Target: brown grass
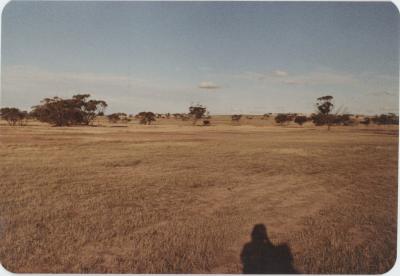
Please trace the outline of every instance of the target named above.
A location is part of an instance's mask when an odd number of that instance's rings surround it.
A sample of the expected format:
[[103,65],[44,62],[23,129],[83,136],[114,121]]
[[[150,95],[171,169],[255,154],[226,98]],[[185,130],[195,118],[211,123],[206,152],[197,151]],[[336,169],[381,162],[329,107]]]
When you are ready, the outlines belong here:
[[78,127],[56,128],[36,123],[23,127],[0,126],[1,137],[0,154],[1,159],[0,214],[0,258],[4,267],[13,272],[53,272],[178,273],[241,273],[241,266],[239,255],[243,246],[249,239],[249,233],[255,223],[265,223],[270,238],[274,243],[287,242],[292,250],[296,269],[304,273],[383,273],[394,265],[396,253],[398,127],[334,127],[329,132],[324,128],[288,126],[277,127],[256,118],[239,126],[231,126],[228,117],[212,118],[213,127],[191,127],[191,123],[165,119],[152,126],[142,126],[132,122],[123,128],[115,128],[103,122],[103,127]]

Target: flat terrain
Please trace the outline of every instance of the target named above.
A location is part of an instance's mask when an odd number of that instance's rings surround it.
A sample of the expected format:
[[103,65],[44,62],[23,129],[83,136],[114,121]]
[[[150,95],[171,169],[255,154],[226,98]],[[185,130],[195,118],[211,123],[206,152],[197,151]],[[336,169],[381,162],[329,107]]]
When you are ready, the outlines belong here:
[[240,254],[245,243],[250,240],[250,232],[255,224],[261,223],[266,226],[270,240],[275,244],[286,243],[290,248],[295,269],[303,273],[382,273],[390,269],[396,260],[398,127],[377,126],[333,127],[330,132],[324,127],[272,126],[256,118],[235,127],[222,117],[208,127],[190,126],[190,122],[163,119],[150,126],[137,125],[135,121],[129,124],[57,128],[33,122],[23,127],[0,126],[1,143],[0,150],[1,165],[0,170],[0,259],[4,267],[13,272],[39,272],[224,273],[242,273]]

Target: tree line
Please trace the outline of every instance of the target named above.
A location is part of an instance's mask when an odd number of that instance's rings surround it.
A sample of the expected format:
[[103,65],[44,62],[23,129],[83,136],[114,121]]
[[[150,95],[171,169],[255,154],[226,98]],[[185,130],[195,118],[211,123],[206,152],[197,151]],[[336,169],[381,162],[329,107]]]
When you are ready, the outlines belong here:
[[[0,117],[8,122],[10,126],[21,125],[25,125],[28,119],[35,119],[56,126],[89,125],[93,124],[96,117],[103,116],[108,105],[105,101],[101,100],[90,99],[90,94],[78,94],[69,99],[64,99],[59,97],[47,98],[43,99],[39,105],[33,106],[30,112],[20,110],[14,107],[5,107],[0,109]],[[275,122],[281,126],[293,121],[300,126],[311,120],[316,126],[328,125],[328,129],[334,125],[344,125],[346,126],[355,124],[351,114],[337,114],[333,113],[333,97],[328,95],[318,98],[315,105],[317,111],[308,117],[294,113],[279,113],[274,118]],[[124,113],[113,113],[106,116],[110,123],[127,122],[131,121],[133,118],[138,119],[140,124],[148,125],[160,118],[168,118],[173,117],[184,121],[191,120],[195,126],[200,119],[205,126],[210,125],[210,116],[206,107],[201,105],[193,105],[189,107],[188,113],[160,114],[149,111],[140,112],[135,116]],[[380,125],[399,124],[399,116],[393,113],[388,113],[365,118],[359,123],[369,125],[371,122]],[[230,117],[234,124],[238,124],[244,115],[238,114],[234,114]],[[267,119],[272,116],[272,113],[266,113],[260,119]],[[246,119],[252,119],[252,116],[247,116]]]
[[[274,118],[276,123],[282,126],[287,124],[293,121],[297,124],[301,126],[306,122],[311,121],[314,125],[319,126],[327,125],[329,130],[331,126],[336,125],[348,126],[355,125],[356,121],[352,117],[354,116],[351,114],[343,114],[333,113],[334,104],[333,103],[333,97],[329,95],[317,98],[316,107],[316,112],[311,114],[309,117],[295,113],[278,113]],[[399,123],[399,116],[393,113],[386,114],[382,114],[364,118],[360,122],[361,124],[368,125],[372,122],[378,125],[389,125],[393,124],[398,125]],[[236,114],[231,116],[232,121],[238,123],[242,116]],[[265,119],[269,118],[273,114],[269,113],[265,113],[261,119]]]

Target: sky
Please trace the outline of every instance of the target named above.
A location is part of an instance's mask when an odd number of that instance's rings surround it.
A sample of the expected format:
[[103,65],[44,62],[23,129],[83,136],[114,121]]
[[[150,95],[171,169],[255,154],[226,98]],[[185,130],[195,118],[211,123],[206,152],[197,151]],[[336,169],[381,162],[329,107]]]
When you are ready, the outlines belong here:
[[316,98],[332,94],[337,112],[363,114],[398,113],[399,101],[399,10],[390,2],[142,2],[52,2],[10,1],[2,11],[1,56],[1,105],[18,107],[27,110],[45,97],[68,97],[80,93],[90,93],[93,98],[107,101],[109,106],[106,113],[123,112],[134,114],[144,110],[162,113],[186,112],[191,104],[204,104],[212,114],[258,114],[282,112],[310,113],[315,111]]

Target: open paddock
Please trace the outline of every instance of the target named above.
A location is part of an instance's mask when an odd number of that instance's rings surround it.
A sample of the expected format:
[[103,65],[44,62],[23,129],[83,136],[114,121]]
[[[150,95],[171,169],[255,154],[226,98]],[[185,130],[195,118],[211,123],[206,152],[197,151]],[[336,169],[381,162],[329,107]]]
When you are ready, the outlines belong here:
[[188,273],[242,273],[240,255],[254,225],[260,223],[266,226],[270,240],[275,244],[286,243],[291,249],[295,270],[305,273],[384,273],[394,265],[396,253],[398,128],[387,126],[334,127],[329,131],[324,127],[314,127],[310,125],[280,127],[256,118],[233,126],[228,116],[212,118],[212,125],[207,127],[191,126],[191,122],[183,122],[172,119],[162,119],[149,126],[139,125],[135,122],[113,125],[103,121],[99,127],[67,127],[59,128],[33,122],[24,127],[0,125],[1,144],[0,191],[0,257],[5,268],[14,272]]

